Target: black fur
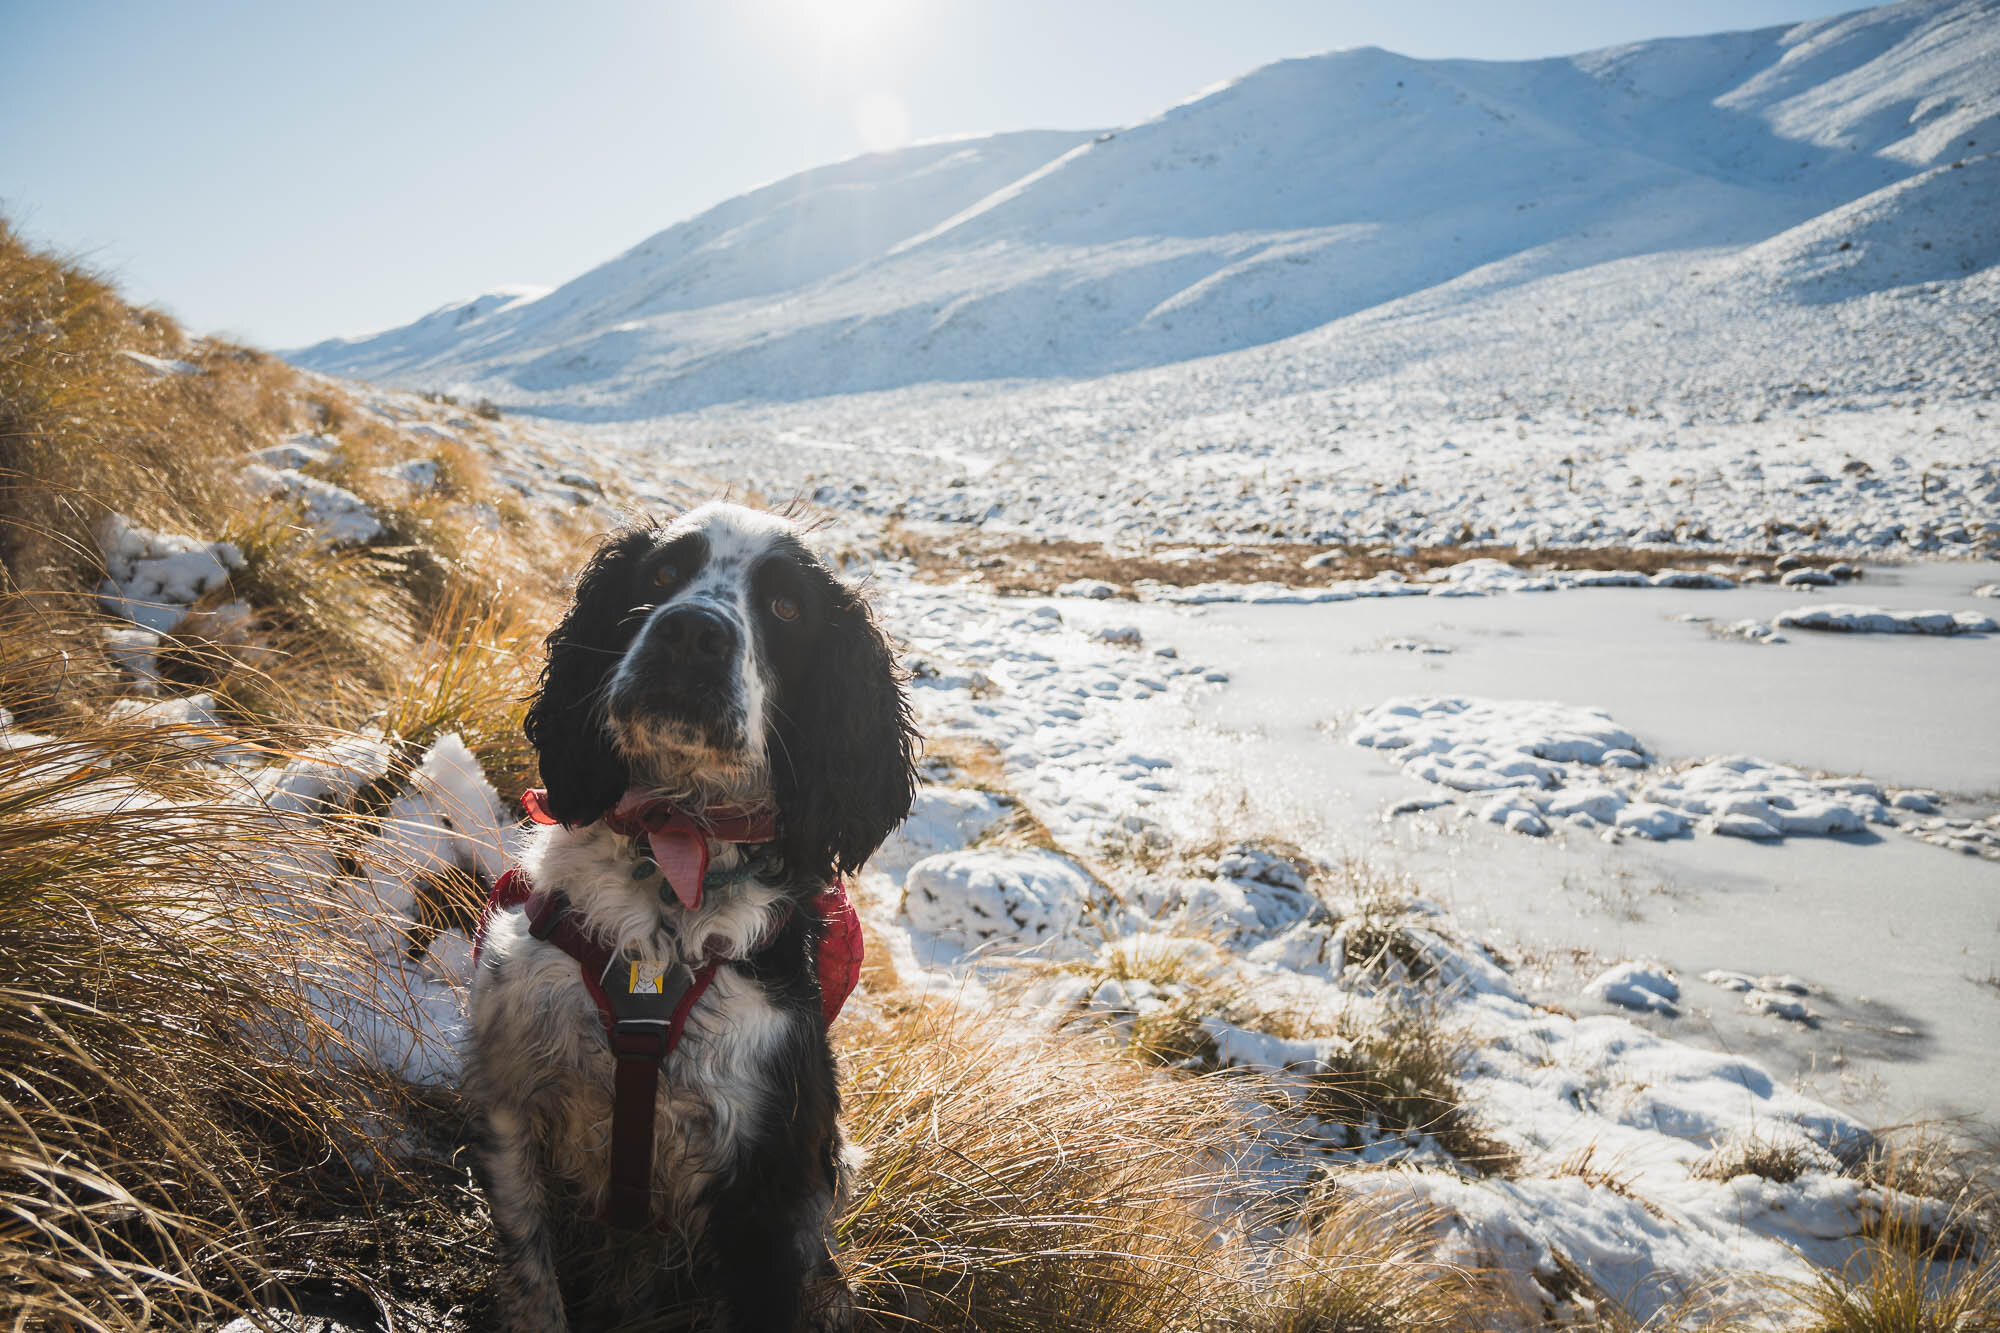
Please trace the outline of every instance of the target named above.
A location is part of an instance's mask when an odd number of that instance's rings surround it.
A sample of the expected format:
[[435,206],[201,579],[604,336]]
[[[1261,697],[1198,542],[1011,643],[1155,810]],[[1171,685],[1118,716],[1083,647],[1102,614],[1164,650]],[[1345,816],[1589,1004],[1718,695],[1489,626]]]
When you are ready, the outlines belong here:
[[835,1270],[829,1252],[805,1239],[824,1234],[824,1212],[838,1193],[839,1098],[831,1049],[817,1018],[820,994],[810,960],[815,940],[802,913],[768,952],[753,960],[751,968],[776,1006],[810,1014],[807,1022],[791,1026],[787,1043],[773,1056],[775,1085],[792,1090],[793,1101],[768,1107],[726,1171],[704,1195],[708,1224],[700,1239],[696,1266],[701,1286],[719,1303],[727,1328],[789,1330],[799,1326],[812,1280]]
[[865,602],[850,588],[820,568],[825,587],[825,621],[809,669],[781,677],[773,773],[781,819],[780,836],[787,863],[823,882],[858,870],[909,812],[913,798],[917,736],[901,674],[886,638]]
[[626,764],[614,749],[602,721],[602,690],[642,617],[633,592],[637,567],[654,546],[655,532],[648,527],[613,532],[599,547],[578,578],[572,605],[547,639],[548,659],[525,719],[524,734],[537,751],[551,812],[565,824],[588,824],[616,802],[632,781]]

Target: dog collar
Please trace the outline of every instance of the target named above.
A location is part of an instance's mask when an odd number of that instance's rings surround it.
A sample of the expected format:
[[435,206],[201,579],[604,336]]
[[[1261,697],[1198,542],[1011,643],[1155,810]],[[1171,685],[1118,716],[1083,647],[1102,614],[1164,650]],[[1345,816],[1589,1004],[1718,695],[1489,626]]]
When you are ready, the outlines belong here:
[[[769,843],[775,836],[775,818],[769,811],[736,806],[709,806],[697,815],[668,800],[632,788],[600,818],[607,828],[623,836],[647,840],[655,863],[677,899],[689,912],[700,908],[709,871],[711,841],[751,844]],[[560,823],[548,809],[545,789],[528,789],[521,799],[529,818],[537,824],[554,825]]]

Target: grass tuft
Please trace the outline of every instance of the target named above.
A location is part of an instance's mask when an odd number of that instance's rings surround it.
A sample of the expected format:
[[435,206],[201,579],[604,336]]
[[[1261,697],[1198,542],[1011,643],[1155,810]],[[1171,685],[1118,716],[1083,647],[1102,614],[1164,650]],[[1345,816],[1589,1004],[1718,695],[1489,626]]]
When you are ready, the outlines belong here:
[[1794,1128],[1765,1128],[1761,1132],[1731,1137],[1718,1144],[1690,1169],[1694,1178],[1724,1182],[1746,1174],[1781,1184],[1790,1183],[1805,1175],[1817,1172],[1838,1173],[1841,1164],[1831,1153]]
[[1468,1036],[1445,1026],[1431,1008],[1413,1007],[1386,1009],[1378,1020],[1343,1016],[1338,1033],[1343,1043],[1331,1056],[1328,1070],[1314,1077],[1307,1107],[1327,1122],[1393,1134],[1427,1136],[1462,1166],[1477,1175],[1512,1175],[1520,1169],[1518,1154],[1484,1127],[1465,1102],[1457,1074],[1472,1050]]

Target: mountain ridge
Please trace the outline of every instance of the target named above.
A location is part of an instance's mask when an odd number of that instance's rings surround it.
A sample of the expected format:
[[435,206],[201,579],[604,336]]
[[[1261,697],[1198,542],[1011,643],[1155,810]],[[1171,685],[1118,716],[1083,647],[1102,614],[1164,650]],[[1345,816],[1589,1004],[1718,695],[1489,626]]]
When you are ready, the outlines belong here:
[[[1655,40],[1532,62],[1423,61],[1370,47],[1274,62],[1117,131],[1030,131],[926,145],[829,164],[741,195],[665,230],[536,300],[506,303],[443,327],[444,310],[373,338],[325,342],[290,354],[306,368],[478,394],[518,409],[593,420],[636,420],[740,400],[803,398],[920,383],[1095,376],[1269,345],[1473,276],[1501,287],[1634,256],[1756,246],[2000,140],[2000,0],[1912,0],[1833,18],[1747,32]],[[1778,282],[1756,300],[1795,300]]]

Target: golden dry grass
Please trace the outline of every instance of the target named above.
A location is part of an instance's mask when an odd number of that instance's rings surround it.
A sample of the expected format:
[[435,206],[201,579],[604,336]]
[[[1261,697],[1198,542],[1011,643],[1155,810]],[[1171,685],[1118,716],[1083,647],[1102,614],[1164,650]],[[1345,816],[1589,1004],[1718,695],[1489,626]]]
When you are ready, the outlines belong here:
[[2000,1330],[2000,1255],[1946,1265],[1932,1262],[1904,1239],[1885,1235],[1875,1239],[1838,1270],[1820,1270],[1809,1280],[1777,1284],[1775,1292],[1792,1327],[1811,1333],[1995,1333]]
[[[1237,1174],[1262,1097],[1256,1080],[1239,1076],[1169,1077],[1109,1058],[1088,1043],[1030,1034],[942,1002],[901,1004],[842,1037],[850,1133],[869,1154],[853,1201],[840,1220],[843,1262],[869,1327],[987,1330],[1253,1330],[1274,1333],[1423,1333],[1472,1327],[1488,1290],[1469,1275],[1427,1258],[1428,1216],[1353,1199],[1324,1200],[1282,1219]],[[1255,1248],[1242,1238],[1257,1225],[1283,1221],[1290,1239]]]
[[[1556,548],[1521,551],[1512,546],[1453,543],[1399,555],[1373,544],[1331,546],[1301,541],[1180,545],[1169,554],[1152,548],[1116,547],[1094,541],[1031,537],[972,528],[933,532],[900,527],[891,534],[885,549],[895,557],[911,561],[919,577],[938,583],[967,583],[1005,594],[1048,595],[1064,583],[1090,578],[1111,584],[1119,596],[1133,596],[1144,582],[1183,586],[1209,582],[1271,582],[1294,587],[1312,587],[1394,571],[1410,578],[1469,559],[1490,558],[1531,569],[1613,569],[1652,573],[1746,555],[1761,564],[1765,553],[1620,547]],[[1326,562],[1309,570],[1303,562],[1318,556]],[[1806,562],[1824,566],[1831,558],[1814,558]]]
[[302,1180],[356,1176],[347,1154],[367,1140],[361,1118],[384,1089],[340,1057],[340,1043],[305,1001],[304,974],[348,969],[338,938],[263,910],[251,888],[303,828],[234,801],[196,763],[229,741],[170,728],[102,724],[58,738],[13,738],[0,760],[0,1049],[0,1276],[25,1327],[115,1329],[183,1326],[278,1295],[267,1219]]

